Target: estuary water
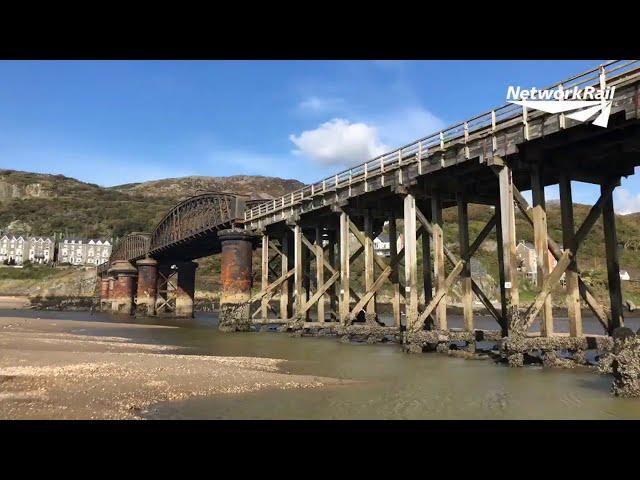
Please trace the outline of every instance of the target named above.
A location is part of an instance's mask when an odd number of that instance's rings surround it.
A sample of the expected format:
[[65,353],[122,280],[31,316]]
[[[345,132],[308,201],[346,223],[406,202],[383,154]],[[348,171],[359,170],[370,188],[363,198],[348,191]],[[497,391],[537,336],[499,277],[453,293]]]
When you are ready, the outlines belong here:
[[[191,321],[152,321],[179,327],[167,329],[101,329],[101,322],[133,323],[131,318],[118,319],[107,315],[82,312],[44,312],[7,310],[0,312],[3,316],[93,321],[91,335],[128,336],[137,342],[180,346],[183,354],[268,357],[289,360],[281,367],[285,372],[346,379],[356,382],[323,388],[261,391],[256,393],[214,395],[152,405],[145,418],[164,419],[640,419],[640,400],[616,398],[609,393],[611,378],[583,367],[570,370],[550,369],[534,366],[516,369],[486,360],[464,360],[433,353],[412,355],[404,353],[396,344],[342,344],[335,338],[294,338],[282,333],[265,332],[224,334],[218,331],[216,314],[200,314]],[[637,320],[629,322],[633,328]]]

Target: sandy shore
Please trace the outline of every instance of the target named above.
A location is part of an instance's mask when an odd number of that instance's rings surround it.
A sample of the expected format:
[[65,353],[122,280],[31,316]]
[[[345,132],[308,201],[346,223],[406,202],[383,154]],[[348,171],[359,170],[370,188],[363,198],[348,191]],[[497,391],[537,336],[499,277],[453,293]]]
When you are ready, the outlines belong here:
[[[136,330],[136,338],[141,339],[140,328],[152,335],[155,329],[175,327],[113,323],[101,323],[64,320],[30,319],[16,316],[0,318],[0,419],[129,419],[153,416],[153,405],[161,402],[187,399],[192,396],[245,393],[265,389],[317,388],[325,386],[349,383],[339,379],[289,374],[280,371],[286,360],[267,358],[208,356],[184,354],[184,349],[176,346],[145,343],[126,337],[105,335],[105,331],[116,327],[120,336],[123,330]],[[98,327],[101,335],[92,335]]]
[[30,307],[30,302],[29,297],[25,296],[0,296],[0,309],[21,309]]

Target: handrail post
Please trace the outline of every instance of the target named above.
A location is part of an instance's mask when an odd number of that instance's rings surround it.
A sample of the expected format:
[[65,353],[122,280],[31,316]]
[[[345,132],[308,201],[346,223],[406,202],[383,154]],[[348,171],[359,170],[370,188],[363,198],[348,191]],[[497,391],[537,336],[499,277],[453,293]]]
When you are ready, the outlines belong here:
[[468,145],[469,137],[469,130],[468,123],[466,120],[464,123],[464,141],[465,145],[464,150],[465,154],[465,158],[468,159],[470,158],[470,153]]
[[[565,114],[566,113],[562,112],[559,115],[559,128],[561,129],[565,129],[566,127],[566,119]],[[562,83],[558,83],[558,90],[562,92],[564,92],[564,87]]]
[[495,109],[491,111],[492,132],[492,150],[493,152],[497,151],[497,139],[495,134],[496,132],[496,116]]

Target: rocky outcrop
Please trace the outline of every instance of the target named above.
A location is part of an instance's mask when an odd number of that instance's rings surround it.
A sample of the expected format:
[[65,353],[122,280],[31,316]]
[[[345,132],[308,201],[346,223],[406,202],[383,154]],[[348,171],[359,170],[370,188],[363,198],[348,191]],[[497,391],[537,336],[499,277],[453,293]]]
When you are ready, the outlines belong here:
[[613,334],[614,340],[613,350],[609,357],[610,365],[610,370],[614,378],[611,388],[612,393],[617,396],[626,397],[640,397],[640,330],[634,334],[632,330],[626,327],[622,327],[615,330]]
[[4,180],[0,180],[0,200],[5,200],[27,198],[39,198],[48,196],[48,192],[43,187],[42,183],[17,184]]

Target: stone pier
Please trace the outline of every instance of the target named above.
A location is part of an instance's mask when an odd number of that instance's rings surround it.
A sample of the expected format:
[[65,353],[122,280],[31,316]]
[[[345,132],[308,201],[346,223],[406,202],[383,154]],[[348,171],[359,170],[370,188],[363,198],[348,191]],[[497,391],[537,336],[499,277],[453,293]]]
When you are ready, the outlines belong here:
[[105,310],[110,310],[111,305],[110,294],[110,288],[111,278],[106,276],[101,278],[100,285],[100,309],[104,311]]
[[136,311],[136,316],[152,316],[156,315],[156,305],[158,274],[158,262],[151,258],[146,258],[136,262],[138,269],[137,296]]
[[110,292],[112,311],[117,313],[132,314],[134,307],[134,297],[136,282],[137,270],[130,262],[122,260],[116,260],[109,272],[114,275],[115,279],[113,288]]
[[177,262],[176,264],[178,271],[177,278],[176,303],[175,316],[183,318],[194,318],[195,273],[198,266],[196,262],[189,261],[187,262]]
[[252,252],[257,236],[243,229],[229,229],[218,232],[222,247],[221,280],[222,285],[219,329],[223,331],[248,331],[251,326],[250,310],[248,302],[251,296],[252,278]]

